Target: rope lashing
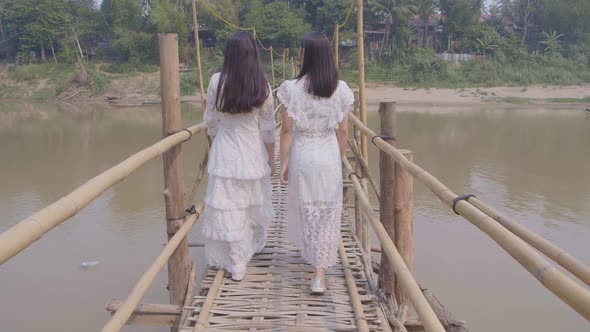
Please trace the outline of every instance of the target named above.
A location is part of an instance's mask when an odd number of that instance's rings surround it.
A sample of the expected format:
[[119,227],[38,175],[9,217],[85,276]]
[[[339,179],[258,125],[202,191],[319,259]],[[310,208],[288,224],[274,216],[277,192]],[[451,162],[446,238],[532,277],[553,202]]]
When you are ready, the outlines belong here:
[[193,205],[184,211],[186,212],[183,216],[176,218],[166,218],[167,221],[170,222],[179,220],[184,219],[189,216],[194,214],[195,215],[197,216],[197,220],[200,216],[200,215],[198,211],[196,211],[196,207],[193,203]]
[[476,197],[474,194],[468,193],[457,197],[452,200],[453,202],[452,209],[455,214],[459,215],[459,214],[456,210],[456,205],[459,201],[463,200],[467,201],[468,198],[472,197]]
[[189,133],[189,138],[185,140],[185,142],[191,140],[193,136],[193,133],[187,128],[182,129],[177,131],[169,132],[166,134],[169,136],[185,131]]
[[375,135],[371,140],[372,144],[376,145],[375,144],[375,141],[374,143],[375,138],[380,138],[386,141],[388,140],[393,141],[397,141],[397,139],[396,138],[392,136],[382,135]]

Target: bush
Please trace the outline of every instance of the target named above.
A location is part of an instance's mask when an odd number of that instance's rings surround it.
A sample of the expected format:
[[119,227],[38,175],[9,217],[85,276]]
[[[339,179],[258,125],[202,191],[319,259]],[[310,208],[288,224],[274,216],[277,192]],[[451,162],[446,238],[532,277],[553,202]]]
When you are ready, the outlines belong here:
[[443,60],[435,57],[434,52],[429,49],[415,49],[408,53],[402,61],[402,65],[406,65],[411,76],[411,78],[414,83],[420,83],[430,81],[436,81],[448,79],[449,75],[448,68],[448,64]]
[[120,74],[127,74],[146,73],[150,73],[157,72],[160,68],[155,64],[144,63],[140,63],[132,62],[134,63],[127,62],[129,63],[119,63],[107,64],[101,67],[101,71],[102,70],[109,73]]
[[20,81],[25,81],[48,78],[50,73],[55,67],[55,65],[47,64],[33,64],[27,65],[17,66],[10,70],[9,74],[11,78]]

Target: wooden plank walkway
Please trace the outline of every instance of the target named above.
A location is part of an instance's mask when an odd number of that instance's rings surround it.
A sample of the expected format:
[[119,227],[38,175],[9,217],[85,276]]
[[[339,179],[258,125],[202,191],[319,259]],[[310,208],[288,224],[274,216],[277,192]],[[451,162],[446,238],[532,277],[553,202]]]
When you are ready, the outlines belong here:
[[[357,326],[341,260],[326,273],[327,292],[322,296],[310,295],[309,285],[314,269],[303,261],[298,251],[288,242],[286,237],[287,189],[276,176],[272,178],[273,186],[273,202],[277,216],[269,229],[267,244],[263,252],[255,256],[248,266],[245,278],[240,282],[233,282],[226,273],[215,296],[213,305],[206,320],[206,331],[357,331]],[[364,314],[370,331],[391,331],[386,319],[375,295],[370,293],[364,271],[360,249],[352,234],[353,209],[345,207],[343,212],[342,239],[350,267],[363,307]],[[192,305],[185,308],[190,312],[180,324],[180,331],[184,332],[193,331],[206,298],[218,271],[209,268],[201,284],[200,294],[194,298]]]

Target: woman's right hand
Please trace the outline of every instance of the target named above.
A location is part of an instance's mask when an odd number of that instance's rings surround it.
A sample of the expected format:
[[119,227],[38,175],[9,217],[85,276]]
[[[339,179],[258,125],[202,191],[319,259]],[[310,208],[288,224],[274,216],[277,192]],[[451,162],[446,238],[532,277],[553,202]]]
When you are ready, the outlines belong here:
[[281,183],[286,184],[288,183],[288,164],[286,163],[281,165],[280,176]]

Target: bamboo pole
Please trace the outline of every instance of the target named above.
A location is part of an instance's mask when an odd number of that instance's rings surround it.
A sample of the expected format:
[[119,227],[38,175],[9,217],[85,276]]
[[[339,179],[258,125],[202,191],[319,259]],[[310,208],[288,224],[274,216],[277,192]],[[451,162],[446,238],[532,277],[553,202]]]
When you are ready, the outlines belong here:
[[[414,258],[412,203],[413,187],[412,176],[402,168],[386,153],[380,152],[380,176],[383,202],[380,206],[380,218],[390,237],[394,239],[394,242],[410,271],[412,271]],[[381,265],[384,271],[380,275],[380,281],[387,295],[395,295],[398,305],[409,305],[410,302],[388,263],[386,258],[382,257]],[[395,137],[396,111],[394,102],[381,102],[379,109],[381,128],[381,134],[385,137]],[[404,156],[411,161],[413,157],[412,152],[407,150],[401,150]]]
[[16,224],[0,234],[0,264],[4,263],[57,226],[80,211],[108,189],[125,178],[130,174],[149,161],[161,155],[172,147],[190,139],[191,135],[206,129],[204,122],[168,137],[138,152],[111,168],[91,179],[70,193]]
[[351,300],[357,328],[357,331],[364,332],[368,332],[369,330],[363,307],[356,284],[355,280],[352,274],[350,266],[342,239],[341,239],[339,243],[339,253],[341,260],[346,282]]
[[[361,241],[360,245],[362,246],[362,212],[359,205],[358,195],[355,190],[354,202],[355,210],[355,234]],[[360,131],[357,126],[353,124],[353,140],[356,146],[360,146]],[[359,114],[360,104],[360,99],[358,91],[354,91],[354,112],[357,116]],[[355,165],[355,171],[358,171],[358,165]],[[355,164],[359,163],[357,161]]]
[[365,213],[382,245],[383,251],[401,282],[417,313],[426,331],[431,332],[435,331],[440,332],[445,331],[422,292],[397,249],[378,218],[376,217],[369,200],[358,178],[353,172],[352,167],[347,159],[343,159],[344,167],[347,173],[349,174],[359,198],[359,201]]
[[196,284],[196,276],[197,268],[195,263],[193,262],[191,265],[188,284],[186,294],[183,302],[182,311],[177,326],[182,326],[182,324],[186,319],[190,313],[190,309],[186,308],[191,305],[194,298],[193,297]]
[[[414,263],[414,243],[413,220],[413,177],[395,162],[394,199],[394,243],[409,270],[412,272]],[[411,304],[405,292],[399,278],[395,277],[395,295],[399,306]],[[403,155],[412,162],[413,158],[412,151],[406,150],[402,150]]]
[[[163,304],[147,304],[143,303],[136,306],[133,312],[135,314],[153,314],[172,315],[176,315],[180,316],[182,311],[182,307],[177,305]],[[109,304],[107,304],[106,310],[112,313],[114,313],[120,309],[122,305],[122,302],[116,300],[112,300]]]
[[[368,216],[363,212],[362,223],[361,222],[362,229],[361,240],[363,249],[366,252],[370,252],[371,246],[371,235],[368,220],[367,222]],[[358,164],[359,168],[358,172],[364,176],[359,180],[364,190],[364,194],[368,196],[368,182],[365,175],[362,167]],[[370,263],[372,260],[372,256],[367,256]]]
[[282,62],[283,60],[282,73],[282,81],[284,82],[286,79],[286,73],[287,59],[286,61],[287,53],[288,49],[284,49],[283,51],[283,55]]
[[292,78],[295,78],[297,75],[296,71],[295,66],[294,58],[292,56],[290,63],[291,61],[291,68]]
[[[559,271],[518,237],[481,211],[464,200],[459,200],[456,205],[455,210],[462,216],[489,236],[526,269],[544,286],[590,322],[590,291],[579,285]],[[374,142],[377,147],[390,155],[404,169],[410,173],[424,184],[444,203],[449,207],[453,207],[453,199],[458,196],[436,178],[403,156],[401,152],[388,144],[380,138],[375,138]],[[372,139],[377,135],[369,128],[363,125],[359,119],[350,113],[349,119]]]
[[[380,192],[383,199],[380,205],[379,216],[384,228],[391,239],[395,239],[395,202],[396,198],[395,193],[395,188],[396,184],[395,179],[395,161],[384,152],[380,152],[379,158],[380,180]],[[402,303],[408,305],[408,297],[396,294],[396,280],[394,271],[394,267],[389,265],[389,259],[386,255],[382,255],[381,260],[379,278],[379,285],[383,290],[387,298],[395,296],[397,303],[401,305],[400,298],[406,300]],[[379,108],[379,112],[381,128],[381,135],[390,136],[394,135],[395,122],[396,118],[394,103],[389,103],[381,102]],[[411,266],[407,267],[411,272]],[[407,266],[407,259],[404,260]],[[400,252],[403,258],[404,255]]]
[[[145,294],[161,270],[182,243],[191,228],[197,220],[197,214],[191,214],[185,218],[184,224],[169,241],[162,251],[158,256],[154,262],[142,276],[133,289],[130,294],[117,311],[111,318],[109,322],[103,327],[102,332],[117,332],[122,328],[131,316]],[[201,213],[203,209],[200,204],[196,212]]]
[[471,197],[467,201],[505,227],[510,231],[533,247],[541,252],[571,273],[587,285],[590,286],[590,267],[579,260],[563,249],[536,233],[528,229],[508,216],[502,214],[490,206],[475,197]]
[[[365,83],[365,70],[364,47],[364,37],[363,14],[363,0],[357,0],[357,44],[358,56],[359,78],[359,96],[360,118],[363,124],[367,125],[366,108]],[[361,136],[361,151],[367,162],[369,162],[368,155],[367,135],[363,133]]]
[[211,309],[216,296],[222,283],[225,272],[225,270],[218,270],[211,286],[208,291],[207,296],[203,304],[197,320],[194,327],[193,332],[202,332],[206,330],[208,323]]
[[272,46],[271,45],[269,49],[270,54],[271,70],[272,80],[272,84],[273,90],[276,86],[275,77],[274,58],[274,51]]
[[364,159],[360,153],[359,149],[354,140],[348,140],[348,144],[352,153],[363,168],[364,173],[367,177],[372,188],[379,202],[381,201],[381,196],[379,186],[378,186],[374,177],[370,172],[369,167]]
[[196,53],[198,69],[199,79],[199,85],[201,100],[202,111],[206,110],[205,109],[205,95],[203,78],[201,61],[200,48],[200,38],[198,32],[197,9],[196,4],[196,0],[192,0],[192,17],[194,28],[194,33]]
[[[171,133],[181,130],[180,95],[180,86],[178,52],[178,36],[174,34],[159,34],[160,50],[160,64],[163,126],[162,127],[162,134],[165,138]],[[164,154],[163,158],[164,174],[164,194],[166,213],[168,240],[182,227],[184,211],[184,192],[182,178],[182,165],[181,146],[176,146]],[[168,262],[168,271],[170,300],[171,304],[182,304],[184,299],[190,271],[190,265],[187,242],[184,238]]]
[[336,23],[334,33],[334,46],[333,44],[334,50],[334,55],[335,63],[337,71],[339,70],[339,31],[340,27],[338,23]]

